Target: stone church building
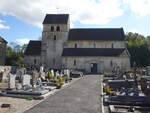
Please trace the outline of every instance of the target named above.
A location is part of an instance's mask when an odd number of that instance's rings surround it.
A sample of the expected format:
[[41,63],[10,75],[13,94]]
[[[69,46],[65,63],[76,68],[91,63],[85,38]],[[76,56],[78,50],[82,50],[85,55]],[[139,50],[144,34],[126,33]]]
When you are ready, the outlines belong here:
[[0,66],[2,65],[6,65],[5,64],[6,50],[7,42],[5,39],[0,36]]
[[25,64],[28,66],[38,66],[43,65],[49,68],[59,69],[64,68],[82,70],[88,73],[98,73],[106,71],[111,71],[116,67],[120,67],[118,68],[126,70],[130,69],[130,55],[126,47],[125,40],[125,35],[123,29],[124,28],[80,28],[70,29],[70,24],[69,15],[67,14],[47,14],[43,22],[43,26],[42,39],[41,41],[35,41],[31,40],[28,45],[28,46],[25,52]]

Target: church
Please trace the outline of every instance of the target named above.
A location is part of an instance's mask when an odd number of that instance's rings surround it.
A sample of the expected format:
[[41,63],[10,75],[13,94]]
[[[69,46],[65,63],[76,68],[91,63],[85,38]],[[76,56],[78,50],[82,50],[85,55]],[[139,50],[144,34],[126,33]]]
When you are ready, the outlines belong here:
[[39,66],[43,65],[49,68],[58,69],[68,68],[69,69],[81,70],[87,73],[92,73],[111,72],[116,67],[117,67],[125,71],[130,69],[130,55],[127,49],[125,41],[125,36],[123,28],[76,28],[70,29],[70,21],[69,14],[47,14],[43,22],[42,40],[32,40],[30,41],[26,50],[24,54],[25,54],[24,61],[26,66]]

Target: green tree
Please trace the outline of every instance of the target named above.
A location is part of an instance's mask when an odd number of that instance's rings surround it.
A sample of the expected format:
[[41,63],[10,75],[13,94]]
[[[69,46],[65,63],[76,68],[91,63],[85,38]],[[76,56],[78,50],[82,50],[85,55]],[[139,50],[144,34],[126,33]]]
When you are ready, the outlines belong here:
[[126,34],[127,43],[127,47],[130,53],[131,57],[131,66],[133,66],[134,61],[138,67],[141,67],[150,65],[150,58],[149,60],[150,56],[150,51],[149,46],[150,48],[149,44],[150,46],[150,40],[142,35],[141,35],[137,33],[134,33],[130,32]]
[[15,66],[19,66],[20,67],[24,66],[24,52],[27,46],[27,44],[21,45],[15,44],[17,43],[11,42],[13,43],[9,43],[11,44],[7,46],[6,55],[6,65]]

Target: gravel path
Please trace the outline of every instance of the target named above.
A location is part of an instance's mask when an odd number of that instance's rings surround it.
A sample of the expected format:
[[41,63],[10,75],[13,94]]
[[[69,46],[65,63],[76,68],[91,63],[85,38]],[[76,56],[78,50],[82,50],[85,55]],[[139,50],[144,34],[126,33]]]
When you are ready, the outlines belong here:
[[100,76],[96,75],[87,75],[87,76],[81,79],[62,90],[55,94],[56,95],[51,96],[42,102],[24,113],[100,113]]

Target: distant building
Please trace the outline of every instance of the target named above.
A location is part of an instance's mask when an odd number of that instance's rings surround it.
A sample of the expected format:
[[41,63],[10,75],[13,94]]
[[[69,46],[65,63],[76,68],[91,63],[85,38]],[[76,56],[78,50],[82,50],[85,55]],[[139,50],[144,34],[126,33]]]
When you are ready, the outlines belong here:
[[4,38],[0,37],[0,65],[5,65],[5,64],[6,50],[7,42]]
[[130,55],[126,47],[125,42],[125,37],[124,33],[123,28],[94,28],[70,29],[70,25],[69,16],[68,14],[47,14],[43,22],[43,24],[42,41],[30,41],[28,46],[25,52],[25,64],[28,65],[45,65],[50,68],[54,68],[59,69],[63,68],[76,69],[83,70],[88,73],[98,73],[106,71],[112,71],[114,67],[118,67],[121,69],[127,70],[130,69]]

